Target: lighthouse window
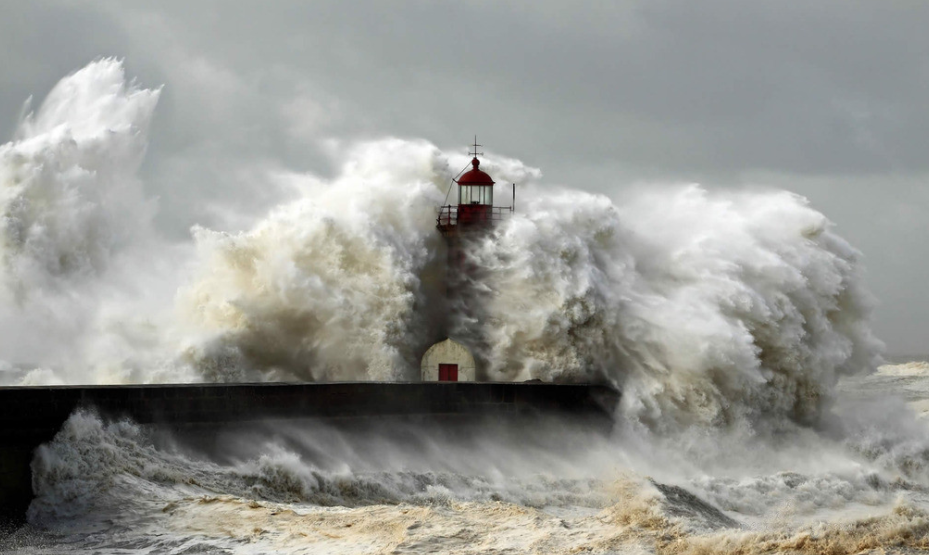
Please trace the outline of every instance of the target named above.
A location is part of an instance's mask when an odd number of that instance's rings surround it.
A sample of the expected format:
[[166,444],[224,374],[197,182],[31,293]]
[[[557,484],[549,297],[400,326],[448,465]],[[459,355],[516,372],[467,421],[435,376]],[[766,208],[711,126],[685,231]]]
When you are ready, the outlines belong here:
[[459,186],[460,192],[459,204],[471,204],[472,198],[472,186]]
[[493,187],[489,186],[459,186],[460,191],[459,204],[470,204],[493,205]]
[[483,187],[478,187],[480,192],[479,204],[489,205],[493,205],[493,188],[488,186]]

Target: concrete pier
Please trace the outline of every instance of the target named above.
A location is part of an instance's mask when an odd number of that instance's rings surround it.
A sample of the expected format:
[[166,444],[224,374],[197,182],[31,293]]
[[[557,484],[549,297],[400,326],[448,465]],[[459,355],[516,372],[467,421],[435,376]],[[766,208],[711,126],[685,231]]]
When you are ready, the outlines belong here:
[[50,441],[73,412],[79,408],[91,409],[108,418],[128,418],[139,424],[151,424],[180,432],[196,428],[200,434],[235,424],[272,419],[327,419],[414,418],[467,419],[471,417],[530,418],[534,415],[563,415],[594,420],[608,427],[611,414],[619,399],[619,393],[607,387],[594,385],[567,385],[543,383],[495,383],[465,382],[397,383],[354,382],[350,383],[187,384],[181,385],[15,387],[0,387],[0,524],[22,522],[33,496],[30,465],[34,451],[41,444]]

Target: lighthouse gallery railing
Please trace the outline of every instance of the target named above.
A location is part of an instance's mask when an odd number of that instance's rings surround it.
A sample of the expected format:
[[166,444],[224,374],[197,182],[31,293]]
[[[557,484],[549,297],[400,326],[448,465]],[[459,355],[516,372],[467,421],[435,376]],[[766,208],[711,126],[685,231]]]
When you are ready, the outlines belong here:
[[[454,205],[439,206],[437,221],[437,226],[442,227],[455,226],[458,222],[458,206]],[[481,213],[485,214],[483,218],[486,222],[488,220],[493,222],[500,221],[513,212],[513,207],[488,207]]]

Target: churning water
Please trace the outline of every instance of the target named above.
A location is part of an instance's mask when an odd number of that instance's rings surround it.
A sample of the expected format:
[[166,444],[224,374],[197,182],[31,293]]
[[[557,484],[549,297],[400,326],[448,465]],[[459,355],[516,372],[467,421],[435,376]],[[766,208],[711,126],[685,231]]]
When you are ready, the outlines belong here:
[[267,176],[294,195],[246,230],[225,233],[195,226],[189,243],[168,244],[152,224],[157,208],[137,175],[160,92],[127,85],[120,62],[103,59],[62,80],[0,150],[0,348],[5,357],[0,384],[360,379],[416,379],[419,353],[446,332],[471,342],[489,380],[607,380],[624,389],[614,431],[608,437],[564,422],[546,422],[529,431],[491,423],[454,436],[439,426],[403,424],[344,429],[311,422],[274,423],[227,433],[207,452],[158,430],[78,412],[36,456],[30,524],[3,541],[2,549],[31,553],[303,553],[532,552],[545,553],[855,553],[874,549],[927,550],[929,525],[929,372],[924,362],[878,367],[882,346],[869,330],[872,299],[863,287],[860,256],[804,198],[784,191],[710,192],[698,186],[658,187],[613,201],[603,196],[536,185],[541,172],[514,160],[489,155],[483,165],[498,181],[522,184],[520,211],[468,249],[481,269],[468,312],[450,310],[442,290],[444,250],[433,220],[450,178],[467,161],[422,141],[391,139],[355,144],[338,153],[342,168],[332,180],[299,173]]

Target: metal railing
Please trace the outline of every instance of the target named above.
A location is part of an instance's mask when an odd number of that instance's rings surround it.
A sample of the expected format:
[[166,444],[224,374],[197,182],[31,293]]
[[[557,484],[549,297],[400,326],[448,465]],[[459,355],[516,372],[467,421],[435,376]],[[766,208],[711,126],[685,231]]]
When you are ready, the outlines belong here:
[[[469,213],[469,218],[468,223],[484,222],[488,221],[493,222],[501,221],[513,212],[513,207],[489,207],[479,212]],[[458,206],[454,205],[448,205],[439,207],[437,219],[437,226],[441,228],[454,226],[458,225]]]

